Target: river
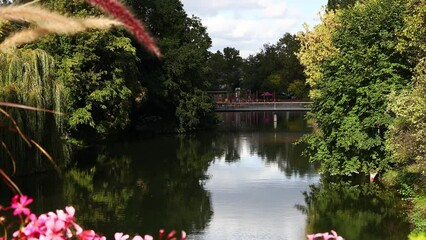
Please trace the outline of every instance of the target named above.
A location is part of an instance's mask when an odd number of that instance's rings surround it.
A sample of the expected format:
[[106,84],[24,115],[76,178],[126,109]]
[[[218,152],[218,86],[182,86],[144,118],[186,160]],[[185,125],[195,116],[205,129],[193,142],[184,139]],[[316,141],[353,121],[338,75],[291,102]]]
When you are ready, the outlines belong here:
[[[300,137],[312,131],[312,127],[305,119],[305,112],[294,111],[290,112],[237,112],[219,113],[223,122],[214,130],[188,135],[172,135],[132,138],[79,151],[70,165],[61,174],[47,173],[18,178],[17,182],[25,193],[35,198],[33,209],[38,213],[50,211],[72,204],[76,209],[77,221],[85,228],[94,229],[110,238],[118,231],[134,234],[156,234],[159,229],[187,231],[189,239],[199,240],[228,239],[286,239],[290,240],[305,239],[307,233],[322,232],[334,229],[348,240],[373,239],[401,240],[406,238],[409,228],[401,201],[393,191],[382,188],[379,183],[370,183],[363,180],[355,182],[332,182],[323,180],[318,172],[318,166],[308,162],[306,157],[301,156],[303,145],[293,145]],[[11,195],[5,187],[1,185],[0,203],[5,204]]]

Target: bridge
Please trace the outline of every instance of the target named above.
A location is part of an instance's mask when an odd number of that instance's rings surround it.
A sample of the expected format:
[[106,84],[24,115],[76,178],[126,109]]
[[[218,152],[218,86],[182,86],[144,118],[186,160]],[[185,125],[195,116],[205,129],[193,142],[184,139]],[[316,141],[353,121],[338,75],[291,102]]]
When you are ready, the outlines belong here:
[[223,112],[254,111],[308,111],[312,108],[310,106],[313,102],[306,102],[300,101],[302,102],[242,102],[224,103],[218,102],[216,106],[216,112]]

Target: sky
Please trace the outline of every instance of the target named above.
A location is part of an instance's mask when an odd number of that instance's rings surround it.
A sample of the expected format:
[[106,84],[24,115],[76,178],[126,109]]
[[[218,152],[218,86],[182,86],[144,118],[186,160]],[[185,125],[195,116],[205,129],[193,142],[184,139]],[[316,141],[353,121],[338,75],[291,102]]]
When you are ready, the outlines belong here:
[[319,18],[318,13],[322,10],[322,6],[326,5],[327,0],[213,0],[209,1],[201,0],[180,0],[184,5],[185,10],[189,16],[194,15],[200,18],[204,26],[206,26],[213,43],[210,51],[215,52],[218,50],[222,50],[226,47],[233,47],[240,51],[241,57],[246,57],[251,54],[255,54],[261,50],[264,44],[274,44],[287,32],[294,34],[303,30],[303,23],[313,26],[319,22]]

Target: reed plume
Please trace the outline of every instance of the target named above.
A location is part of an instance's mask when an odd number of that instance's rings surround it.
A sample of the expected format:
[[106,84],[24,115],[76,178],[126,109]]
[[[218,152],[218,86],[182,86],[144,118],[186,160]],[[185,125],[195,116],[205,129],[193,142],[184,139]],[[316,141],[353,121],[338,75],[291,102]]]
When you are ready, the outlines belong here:
[[115,18],[124,24],[124,25],[129,31],[133,33],[137,40],[142,44],[150,51],[154,53],[157,57],[161,57],[161,53],[154,40],[150,35],[142,23],[134,17],[132,13],[122,4],[116,0],[85,0],[94,5],[99,7],[106,12],[110,14]]
[[0,8],[0,19],[11,21],[27,22],[35,24],[38,27],[23,30],[14,33],[3,41],[0,45],[0,49],[4,50],[5,49],[23,44],[32,42],[45,35],[50,34],[65,34],[70,35],[85,31],[89,29],[108,29],[114,26],[124,25],[121,22],[107,18],[70,18],[54,12],[35,6],[9,6],[7,7]]

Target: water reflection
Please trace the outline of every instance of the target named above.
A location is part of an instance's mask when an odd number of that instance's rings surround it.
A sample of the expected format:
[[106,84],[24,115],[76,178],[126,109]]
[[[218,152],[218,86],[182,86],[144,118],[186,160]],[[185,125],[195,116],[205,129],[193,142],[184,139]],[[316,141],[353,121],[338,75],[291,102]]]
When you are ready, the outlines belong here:
[[[91,152],[97,154],[96,161],[90,168],[85,167],[85,170],[76,168],[70,171],[65,185],[67,202],[76,205],[79,212],[84,212],[78,217],[84,224],[103,231],[103,233],[111,236],[117,230],[133,233],[140,231],[144,233],[156,233],[160,228],[171,229],[184,229],[189,232],[198,231],[206,227],[212,216],[211,203],[209,194],[203,187],[203,179],[211,161],[214,157],[216,149],[211,147],[212,142],[203,142],[208,139],[189,137],[162,137],[157,139],[127,142],[109,145]],[[87,163],[87,153],[82,153],[79,162]],[[88,159],[94,159],[93,155]]]
[[[390,192],[382,191],[374,184],[354,186],[343,183],[319,183],[319,176],[314,165],[301,156],[303,146],[293,144],[299,137],[311,130],[304,118],[304,112],[247,112],[243,113],[222,113],[223,122],[216,131],[206,132],[183,136],[164,136],[146,139],[130,139],[79,151],[75,155],[75,161],[64,173],[62,179],[54,174],[21,177],[16,180],[25,193],[36,198],[34,206],[37,213],[46,212],[69,205],[76,206],[78,221],[86,228],[95,229],[111,238],[116,230],[129,233],[154,234],[161,228],[187,230],[190,239],[303,239],[306,232],[328,231],[333,228],[348,239],[402,239],[407,230],[400,209],[395,206],[395,196]],[[0,185],[0,203],[9,201],[11,194],[3,194],[5,188]]]
[[[13,122],[1,113],[0,118],[0,141],[5,145],[0,147],[0,168],[11,176],[13,172],[12,156],[16,164],[16,174],[21,176],[31,174],[52,170],[54,167],[46,156],[33,144],[29,145],[18,133]],[[42,146],[53,158],[58,166],[64,166],[70,161],[71,155],[71,148],[61,137],[61,128],[57,126],[58,118],[52,114],[36,111],[27,111],[20,109],[6,109],[14,119],[22,132],[29,141],[32,140]]]
[[[260,112],[254,113],[246,112],[244,113],[222,113],[224,122],[219,128],[219,149],[223,149],[223,154],[215,158],[207,173],[211,177],[206,183],[205,188],[211,193],[214,215],[208,227],[201,232],[192,234],[189,239],[303,239],[306,217],[293,206],[303,203],[302,192],[308,190],[310,185],[318,182],[319,178],[314,166],[301,156],[302,146],[294,146],[294,142],[305,133],[310,131],[309,127],[304,119],[304,112]],[[273,120],[276,115],[277,121]]]
[[[312,174],[316,175],[315,165],[309,163],[306,158],[301,156],[304,146],[293,144],[303,135],[311,131],[310,127],[304,119],[305,112],[236,112],[232,113],[222,113],[223,123],[217,131],[227,133],[222,135],[221,140],[225,154],[224,159],[229,163],[241,160],[240,154],[244,146],[246,146],[251,155],[259,156],[267,164],[276,164],[283,173],[290,177],[295,174],[305,175],[306,174]],[[277,121],[272,121],[276,118]]]
[[409,227],[403,206],[401,200],[396,196],[394,191],[384,189],[375,183],[373,184],[367,183],[355,184],[348,182],[328,182],[323,179],[320,185],[316,186],[312,185],[309,192],[304,192],[306,205],[297,207],[308,216],[307,225],[306,229],[308,233],[321,232],[328,232],[331,228],[335,230],[346,239],[383,239],[396,240],[405,239],[409,232]]

